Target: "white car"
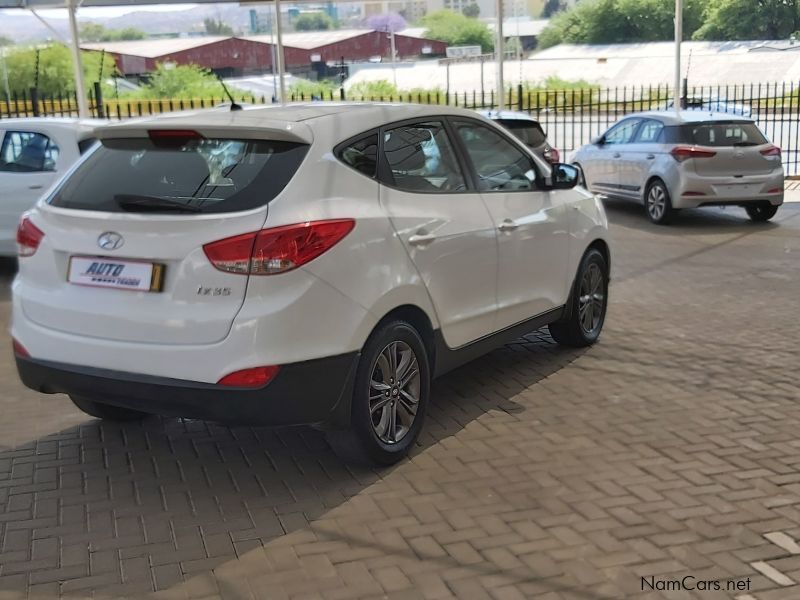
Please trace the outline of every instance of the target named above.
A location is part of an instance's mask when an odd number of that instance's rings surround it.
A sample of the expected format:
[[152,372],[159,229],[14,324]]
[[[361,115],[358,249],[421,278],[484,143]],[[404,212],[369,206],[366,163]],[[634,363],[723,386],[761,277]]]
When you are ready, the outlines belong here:
[[[598,338],[606,312],[610,262],[607,223],[601,203],[576,185],[579,171],[568,165],[548,166],[502,128],[468,111],[435,106],[325,103],[204,112],[126,122],[97,130],[99,143],[58,187],[21,220],[19,231],[20,268],[13,285],[12,334],[19,373],[26,386],[44,393],[66,393],[86,414],[109,419],[137,419],[149,413],[251,424],[312,424],[327,429],[334,448],[356,458],[388,465],[404,455],[419,433],[430,394],[430,379],[544,324],[559,343],[588,346]],[[213,160],[222,146],[226,160]]]
[[94,128],[98,123],[87,120],[52,118],[22,118],[0,120],[0,220],[0,256],[16,256],[15,235],[21,214],[32,207],[40,196],[65,173],[94,142]]

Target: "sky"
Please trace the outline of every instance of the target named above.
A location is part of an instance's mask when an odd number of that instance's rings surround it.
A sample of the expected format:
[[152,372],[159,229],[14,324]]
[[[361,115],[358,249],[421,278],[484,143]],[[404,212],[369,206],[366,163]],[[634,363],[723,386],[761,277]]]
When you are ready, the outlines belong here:
[[[198,4],[154,4],[149,5],[106,7],[99,7],[79,8],[78,13],[79,17],[87,17],[112,18],[122,16],[128,13],[141,11],[160,12],[186,10],[196,7]],[[45,18],[52,19],[67,18],[67,11],[64,9],[43,9],[36,12]],[[22,10],[9,9],[7,10],[0,10],[0,14],[22,14]]]

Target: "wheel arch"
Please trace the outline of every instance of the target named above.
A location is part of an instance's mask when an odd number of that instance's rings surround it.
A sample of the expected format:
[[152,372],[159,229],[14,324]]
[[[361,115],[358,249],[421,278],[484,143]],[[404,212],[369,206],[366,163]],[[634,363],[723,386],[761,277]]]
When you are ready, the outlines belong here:
[[646,196],[651,186],[654,182],[659,181],[663,184],[671,198],[673,197],[672,190],[667,182],[665,177],[658,173],[654,173],[649,175],[642,189],[641,201],[644,205],[646,201]]
[[412,325],[420,335],[422,339],[429,358],[431,373],[435,372],[435,365],[436,353],[434,333],[434,325],[427,313],[417,305],[411,304],[404,304],[394,308],[384,315],[373,328],[373,332],[387,322],[396,319],[405,321]]

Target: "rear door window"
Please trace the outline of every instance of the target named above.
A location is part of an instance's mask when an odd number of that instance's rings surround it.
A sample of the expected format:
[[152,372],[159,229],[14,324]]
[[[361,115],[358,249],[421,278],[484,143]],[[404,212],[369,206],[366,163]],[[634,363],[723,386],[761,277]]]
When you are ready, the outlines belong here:
[[639,118],[631,118],[622,121],[607,132],[604,137],[604,143],[608,145],[613,145],[626,144],[631,142],[641,121]]
[[59,147],[47,136],[38,132],[16,131],[6,131],[0,149],[0,171],[25,173],[54,171],[59,154]]
[[541,126],[535,122],[518,119],[506,119],[496,121],[510,131],[519,139],[524,143],[530,147],[538,147],[546,142],[546,136]]
[[156,144],[148,138],[104,140],[59,188],[50,201],[52,205],[65,208],[114,212],[179,212],[220,213],[246,210],[265,205],[282,191],[299,167],[308,149],[308,145],[280,141],[195,138]]
[[456,192],[465,191],[465,180],[444,126],[440,120],[399,126],[383,131],[383,153],[389,172],[386,183],[399,189],[411,192]]
[[664,129],[664,125],[659,121],[649,119],[643,122],[634,140],[634,143],[654,143],[658,142],[663,129]]

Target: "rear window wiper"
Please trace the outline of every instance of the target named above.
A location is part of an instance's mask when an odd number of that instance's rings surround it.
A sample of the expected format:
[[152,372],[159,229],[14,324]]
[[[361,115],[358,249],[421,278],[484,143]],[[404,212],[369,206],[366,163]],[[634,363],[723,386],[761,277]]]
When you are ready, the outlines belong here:
[[744,147],[755,146],[759,145],[758,143],[754,142],[747,141],[744,141],[740,142],[734,142],[733,145],[735,147]]
[[161,197],[141,195],[118,194],[113,196],[115,201],[121,208],[131,212],[154,212],[158,211],[167,212],[177,212],[198,213],[203,212],[202,208],[177,201]]

